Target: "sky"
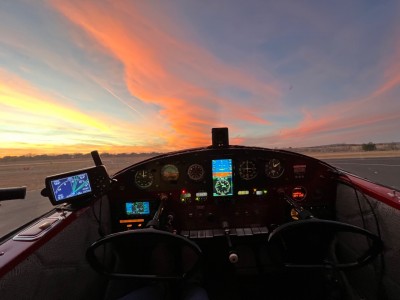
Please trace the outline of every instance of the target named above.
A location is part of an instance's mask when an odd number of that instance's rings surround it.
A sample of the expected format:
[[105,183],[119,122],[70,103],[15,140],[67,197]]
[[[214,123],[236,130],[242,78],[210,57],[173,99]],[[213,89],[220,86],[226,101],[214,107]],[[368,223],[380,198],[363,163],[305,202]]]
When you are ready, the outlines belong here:
[[162,152],[210,145],[212,127],[229,127],[230,144],[279,148],[313,146],[339,143],[400,142],[400,1],[318,1],[233,0],[109,1],[56,0],[42,1],[2,0],[0,4],[0,156],[11,155],[100,152]]

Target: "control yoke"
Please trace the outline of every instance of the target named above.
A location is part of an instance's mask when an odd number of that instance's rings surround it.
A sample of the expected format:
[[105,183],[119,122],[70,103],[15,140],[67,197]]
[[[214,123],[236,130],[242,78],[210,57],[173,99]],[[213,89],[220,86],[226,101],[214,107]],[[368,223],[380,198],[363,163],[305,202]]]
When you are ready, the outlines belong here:
[[26,193],[26,186],[21,186],[23,187],[16,187],[4,188],[0,188],[0,202],[2,201],[20,199],[25,199]]

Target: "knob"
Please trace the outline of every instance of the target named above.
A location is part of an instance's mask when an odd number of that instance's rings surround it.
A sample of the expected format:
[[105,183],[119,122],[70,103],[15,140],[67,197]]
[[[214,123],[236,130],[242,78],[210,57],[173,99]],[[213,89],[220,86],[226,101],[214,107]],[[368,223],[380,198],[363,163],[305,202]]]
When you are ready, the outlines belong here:
[[238,262],[238,256],[235,252],[231,252],[229,255],[229,259],[230,263],[234,264]]
[[174,220],[174,216],[170,214],[167,216],[167,224],[170,226],[172,226],[173,220]]
[[210,211],[207,215],[207,219],[209,222],[213,222],[215,218],[214,219],[214,214],[211,212]]

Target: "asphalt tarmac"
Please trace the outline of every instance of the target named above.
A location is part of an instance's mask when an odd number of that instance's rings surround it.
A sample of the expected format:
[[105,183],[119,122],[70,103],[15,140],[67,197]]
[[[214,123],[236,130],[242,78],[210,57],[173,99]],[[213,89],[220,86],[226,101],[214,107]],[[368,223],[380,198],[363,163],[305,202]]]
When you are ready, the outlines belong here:
[[385,158],[362,158],[340,159],[325,159],[326,162],[336,167],[370,180],[396,189],[400,190],[400,157],[389,157]]
[[[400,157],[398,158],[360,158],[338,159],[325,159],[326,162],[334,166],[359,176],[394,188],[400,190]],[[22,200],[14,200],[1,202],[0,209],[0,237],[6,234],[28,222],[50,211],[53,207],[48,199],[41,196],[39,190],[27,191],[26,199]]]

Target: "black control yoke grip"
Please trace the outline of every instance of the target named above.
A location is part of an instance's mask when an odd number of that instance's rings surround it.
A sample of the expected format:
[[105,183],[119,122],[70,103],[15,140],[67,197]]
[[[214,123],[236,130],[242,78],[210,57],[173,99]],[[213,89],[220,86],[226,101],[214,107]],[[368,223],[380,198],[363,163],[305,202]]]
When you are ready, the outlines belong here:
[[26,186],[22,186],[22,187],[0,188],[0,201],[10,200],[19,199],[24,199],[26,195]]

